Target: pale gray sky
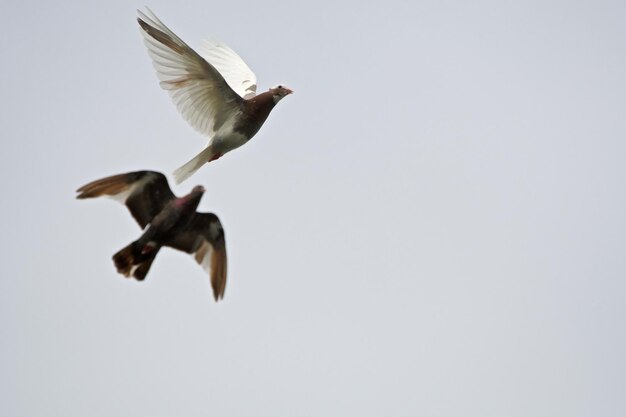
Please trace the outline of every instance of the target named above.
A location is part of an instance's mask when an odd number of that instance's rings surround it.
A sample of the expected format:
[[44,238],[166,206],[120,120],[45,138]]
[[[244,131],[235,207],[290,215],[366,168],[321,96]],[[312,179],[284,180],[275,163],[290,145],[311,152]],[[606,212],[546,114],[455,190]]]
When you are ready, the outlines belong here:
[[257,74],[260,90],[282,82],[296,90],[275,109],[263,129],[249,144],[206,167],[173,191],[182,195],[199,183],[208,188],[200,209],[217,213],[225,226],[229,256],[229,279],[224,302],[214,304],[205,272],[186,254],[162,250],[145,282],[128,281],[116,273],[110,256],[141,234],[125,208],[109,200],[75,201],[74,189],[99,177],[140,169],[170,172],[201,150],[207,141],[185,123],[159,84],[135,22],[135,9],[145,4],[131,1],[2,2],[1,6],[0,123],[3,129],[1,172],[4,183],[0,317],[0,415],[21,417],[200,416],[601,416],[626,415],[626,117],[626,3],[622,1],[480,1],[294,2],[152,2],[148,6],[192,47],[212,35],[237,50]]

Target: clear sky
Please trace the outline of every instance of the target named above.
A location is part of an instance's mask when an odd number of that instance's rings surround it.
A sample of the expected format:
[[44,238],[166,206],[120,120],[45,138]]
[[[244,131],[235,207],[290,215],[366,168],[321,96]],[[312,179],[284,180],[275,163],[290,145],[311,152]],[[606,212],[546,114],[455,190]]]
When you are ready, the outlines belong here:
[[218,214],[226,230],[230,274],[224,302],[213,303],[208,277],[188,254],[162,250],[145,282],[126,280],[114,270],[111,255],[141,234],[126,208],[110,200],[76,201],[74,190],[90,180],[142,168],[170,172],[204,148],[207,140],[187,125],[159,85],[135,21],[136,9],[145,4],[132,1],[4,1],[0,6],[2,64],[0,68],[0,149],[4,196],[0,296],[0,415],[17,417],[204,416],[520,416],[626,416],[626,3],[622,1],[403,1],[369,2],[229,1],[151,2],[153,11],[192,47],[208,36],[218,38],[236,50],[256,73],[261,91],[282,82],[296,91],[279,104],[253,141],[204,168],[174,191],[181,196],[198,183],[208,188],[200,208]]

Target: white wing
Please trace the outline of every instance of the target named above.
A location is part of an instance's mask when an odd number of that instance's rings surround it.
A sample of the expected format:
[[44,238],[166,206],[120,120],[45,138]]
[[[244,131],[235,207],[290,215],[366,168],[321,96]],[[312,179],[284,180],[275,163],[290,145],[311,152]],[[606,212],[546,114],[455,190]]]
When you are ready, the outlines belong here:
[[246,99],[250,98],[256,95],[256,91],[257,85],[256,76],[239,55],[223,43],[214,39],[202,40],[199,50],[199,54],[210,63],[222,74],[226,81],[233,90],[242,97]]
[[158,19],[148,8],[145,12],[138,11],[141,32],[159,78],[161,87],[168,91],[179,111],[189,124],[202,133],[210,137],[227,121],[240,111],[243,100],[229,86],[219,71],[191,48]]

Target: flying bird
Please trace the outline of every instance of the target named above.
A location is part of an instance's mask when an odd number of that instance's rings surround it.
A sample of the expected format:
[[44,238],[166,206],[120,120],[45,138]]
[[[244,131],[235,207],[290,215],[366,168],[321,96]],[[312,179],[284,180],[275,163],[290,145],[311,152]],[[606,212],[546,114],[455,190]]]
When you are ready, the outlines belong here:
[[138,22],[162,88],[168,91],[173,101],[182,115],[193,128],[210,138],[207,147],[196,156],[173,173],[176,183],[184,181],[206,163],[213,161],[248,142],[259,130],[276,104],[293,91],[281,84],[257,95],[256,76],[239,56],[231,49],[220,41],[204,40],[199,53],[195,51],[159,20],[147,7],[147,12],[138,11]]
[[117,271],[127,277],[133,277],[140,281],[144,280],[157,254],[162,247],[167,246],[192,254],[197,262],[209,273],[214,297],[216,301],[224,297],[227,272],[227,262],[224,231],[218,217],[212,213],[200,213],[196,210],[205,190],[203,186],[195,186],[189,194],[179,198],[172,193],[166,178],[162,173],[151,171],[138,171],[108,177],[91,182],[79,188],[77,198],[82,199],[106,196],[114,198],[127,206],[131,214],[144,231],[138,239],[116,253],[113,258]]

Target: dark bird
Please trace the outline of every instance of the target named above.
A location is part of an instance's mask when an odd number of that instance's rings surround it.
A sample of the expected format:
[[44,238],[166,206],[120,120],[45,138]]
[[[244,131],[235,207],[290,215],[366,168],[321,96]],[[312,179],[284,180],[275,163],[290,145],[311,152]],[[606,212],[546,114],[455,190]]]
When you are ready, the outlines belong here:
[[196,210],[205,190],[202,186],[195,186],[189,194],[179,198],[174,195],[169,187],[166,177],[162,173],[151,171],[138,171],[108,177],[88,183],[78,189],[78,199],[82,199],[106,196],[114,198],[127,206],[131,214],[144,231],[141,237],[116,253],[113,258],[117,271],[127,277],[133,277],[140,281],[144,280],[159,250],[165,245],[194,255],[195,259],[210,275],[215,301],[223,298],[225,289],[227,272],[227,262],[224,231],[218,217],[212,213],[200,213]]
[[196,156],[173,173],[176,183],[182,182],[196,171],[204,164],[215,160],[248,142],[259,130],[276,104],[294,91],[280,84],[260,94],[256,95],[256,76],[239,56],[231,49],[223,43],[213,40],[204,41],[199,54],[190,47],[156,17],[148,8],[145,13],[138,10],[138,22],[162,88],[168,91],[179,111],[191,126],[210,138],[207,147]]

